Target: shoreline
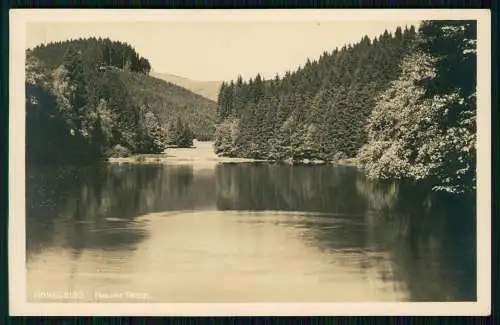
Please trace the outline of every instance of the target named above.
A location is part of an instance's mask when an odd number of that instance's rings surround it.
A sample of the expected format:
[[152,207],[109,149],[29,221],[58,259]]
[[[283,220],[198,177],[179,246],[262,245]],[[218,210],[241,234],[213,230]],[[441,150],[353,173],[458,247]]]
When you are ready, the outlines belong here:
[[136,154],[126,157],[112,157],[107,159],[107,163],[116,164],[151,164],[200,165],[212,165],[222,163],[265,163],[284,164],[302,166],[335,165],[347,166],[359,168],[356,158],[343,159],[336,161],[328,161],[317,159],[311,159],[291,160],[293,159],[277,160],[244,158],[217,156],[213,149],[213,142],[209,141],[196,141],[191,148],[168,148],[163,153],[155,154]]
[[172,164],[183,165],[181,164],[189,165],[203,163],[201,164],[238,163],[258,163],[281,164],[302,166],[336,165],[359,168],[357,162],[353,160],[330,161],[312,160],[307,159],[298,161],[282,160],[271,160],[261,159],[243,158],[221,157],[206,159],[201,158],[197,159],[190,159],[180,158],[174,155],[162,154],[139,154],[126,157],[114,157],[108,158],[106,162],[112,164]]
[[250,159],[244,158],[235,158],[221,157],[214,159],[181,159],[175,156],[170,156],[166,154],[140,154],[136,155],[133,155],[129,157],[121,157],[117,158],[113,157],[107,159],[107,163],[139,164],[162,163],[175,164],[175,163],[179,164],[184,163],[189,164],[202,162],[203,163],[237,163],[260,162],[272,162],[267,160]]

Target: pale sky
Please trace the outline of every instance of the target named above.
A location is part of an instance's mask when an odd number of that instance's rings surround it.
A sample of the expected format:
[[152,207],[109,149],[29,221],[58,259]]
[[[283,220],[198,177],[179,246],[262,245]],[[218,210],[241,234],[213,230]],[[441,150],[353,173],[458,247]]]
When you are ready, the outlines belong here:
[[32,22],[27,25],[26,46],[30,48],[44,42],[65,40],[83,37],[106,37],[131,44],[141,56],[148,58],[155,72],[172,74],[195,80],[214,80],[218,81],[235,79],[239,73],[247,80],[259,73],[268,80],[278,73],[282,76],[286,70],[295,70],[306,62],[307,58],[316,59],[325,51],[331,52],[336,47],[341,47],[345,44],[358,42],[365,34],[372,39],[387,30],[393,33],[397,26],[414,25],[418,27],[419,21],[329,21],[265,21],[185,22],[181,21],[169,22],[154,21],[150,22]]

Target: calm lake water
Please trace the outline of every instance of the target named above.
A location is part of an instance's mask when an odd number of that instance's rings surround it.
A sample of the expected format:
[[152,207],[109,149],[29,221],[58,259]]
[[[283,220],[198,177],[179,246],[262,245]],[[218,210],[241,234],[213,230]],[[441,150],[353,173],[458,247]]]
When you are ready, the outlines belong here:
[[413,301],[476,301],[476,242],[474,202],[435,200],[426,199],[427,194],[407,186],[372,182],[353,168],[326,166],[298,166],[240,163],[208,166],[184,165],[108,165],[88,167],[38,167],[27,170],[27,269],[28,297],[29,301],[142,302],[332,302]]

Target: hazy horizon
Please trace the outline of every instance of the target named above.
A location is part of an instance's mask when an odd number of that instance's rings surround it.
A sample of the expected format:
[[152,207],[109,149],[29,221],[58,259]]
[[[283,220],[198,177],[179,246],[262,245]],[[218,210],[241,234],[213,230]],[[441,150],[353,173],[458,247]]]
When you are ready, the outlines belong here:
[[116,41],[126,42],[136,49],[139,54],[150,61],[153,72],[172,75],[198,81],[222,81],[234,79],[240,74],[245,80],[255,77],[259,72],[265,79],[272,79],[276,73],[283,75],[287,70],[294,71],[308,60],[316,60],[325,51],[330,52],[339,47],[358,42],[365,34],[371,39],[380,35],[386,30],[393,33],[398,26],[402,27],[414,25],[417,27],[420,21],[333,21],[273,21],[179,22],[68,22],[39,22],[27,24],[26,48],[32,48],[43,43],[93,37],[109,38]]

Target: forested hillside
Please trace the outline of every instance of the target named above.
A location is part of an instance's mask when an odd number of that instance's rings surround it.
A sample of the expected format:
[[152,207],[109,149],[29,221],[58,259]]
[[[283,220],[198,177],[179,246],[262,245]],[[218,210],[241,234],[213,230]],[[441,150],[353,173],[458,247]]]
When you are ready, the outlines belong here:
[[[142,58],[127,44],[102,40],[89,39],[50,44],[27,51],[26,70],[27,148],[28,159],[39,162],[80,162],[133,153],[157,153],[163,151],[176,133],[179,119],[189,136],[201,139],[209,139],[213,136],[215,103],[178,86],[148,76],[150,68],[146,59]],[[113,53],[124,53],[125,65],[113,59],[109,61],[103,60],[103,50],[110,44]]]
[[476,27],[474,21],[425,21],[417,28],[398,28],[393,35],[387,32],[372,40],[365,36],[358,43],[325,53],[316,61],[308,61],[296,71],[265,82],[259,75],[247,82],[240,79],[222,84],[218,100],[215,148],[217,155],[299,161],[314,159],[329,161],[351,158],[373,178],[401,178],[428,184],[434,190],[460,193],[475,190],[476,128]]
[[175,122],[179,118],[186,122],[189,126],[198,140],[211,140],[215,130],[215,117],[216,103],[204,97],[179,86],[150,76],[145,76],[141,74],[136,74],[120,72],[118,74],[120,80],[127,85],[133,100],[137,105],[146,104],[151,107],[161,120],[163,124],[167,126]]
[[221,155],[279,160],[290,159],[296,160],[307,159],[329,160],[348,157],[354,157],[367,138],[364,127],[379,94],[388,87],[390,81],[396,79],[400,72],[399,63],[415,37],[415,27],[399,29],[393,35],[386,31],[383,35],[372,40],[365,36],[358,43],[348,45],[323,54],[318,60],[308,61],[294,73],[288,72],[283,76],[276,76],[275,80],[263,81],[260,74],[247,82],[239,78],[235,81],[222,84],[218,100],[217,119],[216,152]]

